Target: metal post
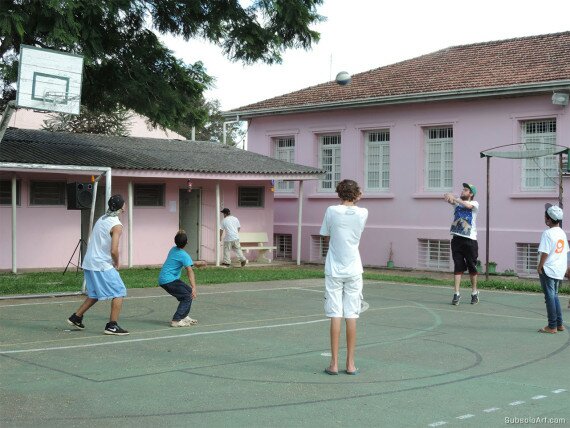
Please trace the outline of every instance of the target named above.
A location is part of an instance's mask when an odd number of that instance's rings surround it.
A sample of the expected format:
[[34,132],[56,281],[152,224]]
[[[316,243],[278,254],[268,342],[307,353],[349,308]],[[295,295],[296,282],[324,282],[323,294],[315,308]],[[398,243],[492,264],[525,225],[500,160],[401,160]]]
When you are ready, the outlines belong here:
[[127,209],[128,215],[128,267],[131,268],[133,267],[133,219],[134,193],[133,188],[134,190],[133,182],[129,180],[128,187],[128,205]]
[[299,190],[298,213],[297,237],[297,265],[301,265],[301,251],[302,229],[302,218],[303,196],[303,180],[299,180]]
[[487,156],[487,173],[486,206],[486,271],[485,278],[487,282],[489,278],[489,252],[490,244],[489,246],[490,232],[490,173],[490,156]]
[[17,180],[15,174],[12,178],[11,186],[12,218],[12,273],[16,274],[17,272],[17,236],[16,220],[17,194]]
[[219,182],[216,182],[216,229],[214,234],[216,254],[216,266],[220,266],[220,244],[219,233],[221,227],[220,216],[221,207],[220,198],[220,186]]

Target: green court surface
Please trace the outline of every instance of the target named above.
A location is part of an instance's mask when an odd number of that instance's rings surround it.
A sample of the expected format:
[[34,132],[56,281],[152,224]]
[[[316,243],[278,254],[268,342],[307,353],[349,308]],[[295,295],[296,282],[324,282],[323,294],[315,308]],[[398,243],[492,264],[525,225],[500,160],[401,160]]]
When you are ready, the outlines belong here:
[[[517,421],[529,425],[556,423],[570,425],[570,336],[567,330],[553,335],[536,333],[546,322],[543,295],[482,291],[479,305],[469,305],[469,290],[464,290],[461,305],[451,306],[451,288],[367,282],[364,289],[365,310],[358,322],[357,365],[362,372],[357,376],[330,376],[323,372],[329,361],[328,319],[323,316],[323,280],[282,281],[201,286],[190,315],[200,321],[196,327],[171,328],[168,323],[178,302],[159,288],[129,290],[119,325],[131,332],[130,336],[116,337],[102,334],[109,310],[109,302],[100,302],[85,315],[85,331],[73,330],[65,321],[81,302],[82,296],[0,301],[0,427],[110,427],[185,427],[388,426],[392,427],[475,426],[494,427]],[[567,302],[563,297],[564,316],[570,317]]]

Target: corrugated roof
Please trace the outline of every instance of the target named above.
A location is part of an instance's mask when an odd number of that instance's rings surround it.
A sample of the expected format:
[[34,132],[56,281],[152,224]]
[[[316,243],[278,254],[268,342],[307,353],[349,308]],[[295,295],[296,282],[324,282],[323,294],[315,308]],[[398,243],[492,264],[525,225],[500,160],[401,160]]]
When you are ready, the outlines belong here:
[[319,169],[286,162],[251,152],[215,143],[194,141],[110,136],[94,134],[79,134],[8,128],[0,145],[0,162],[21,163],[34,163],[54,165],[73,165],[110,167],[116,169],[198,172],[202,173],[257,174],[322,174]]
[[570,78],[570,32],[559,33],[458,46],[448,48],[401,62],[353,75],[351,84],[342,87],[334,82],[328,82],[224,112],[226,116],[240,114],[252,117],[263,110],[272,112],[302,111],[304,107],[337,104],[349,105],[353,102],[395,97],[409,97],[415,94],[425,94],[484,88],[501,88],[550,82],[565,81],[567,85]]

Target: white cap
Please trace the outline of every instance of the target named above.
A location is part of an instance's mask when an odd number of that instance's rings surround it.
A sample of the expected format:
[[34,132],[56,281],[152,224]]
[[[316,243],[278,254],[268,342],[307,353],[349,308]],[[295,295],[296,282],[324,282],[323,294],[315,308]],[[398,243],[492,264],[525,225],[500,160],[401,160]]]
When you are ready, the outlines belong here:
[[563,210],[559,207],[560,206],[547,204],[545,207],[546,207],[546,211],[548,215],[552,220],[557,221],[561,221],[563,218]]

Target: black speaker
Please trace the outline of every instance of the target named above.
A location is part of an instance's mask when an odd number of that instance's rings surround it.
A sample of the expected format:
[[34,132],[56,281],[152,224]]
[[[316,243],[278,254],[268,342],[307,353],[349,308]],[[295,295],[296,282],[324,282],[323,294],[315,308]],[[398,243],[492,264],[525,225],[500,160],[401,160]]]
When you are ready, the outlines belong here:
[[76,182],[72,183],[67,183],[67,210],[75,210],[90,209],[92,205],[93,199],[93,183],[81,183]]

